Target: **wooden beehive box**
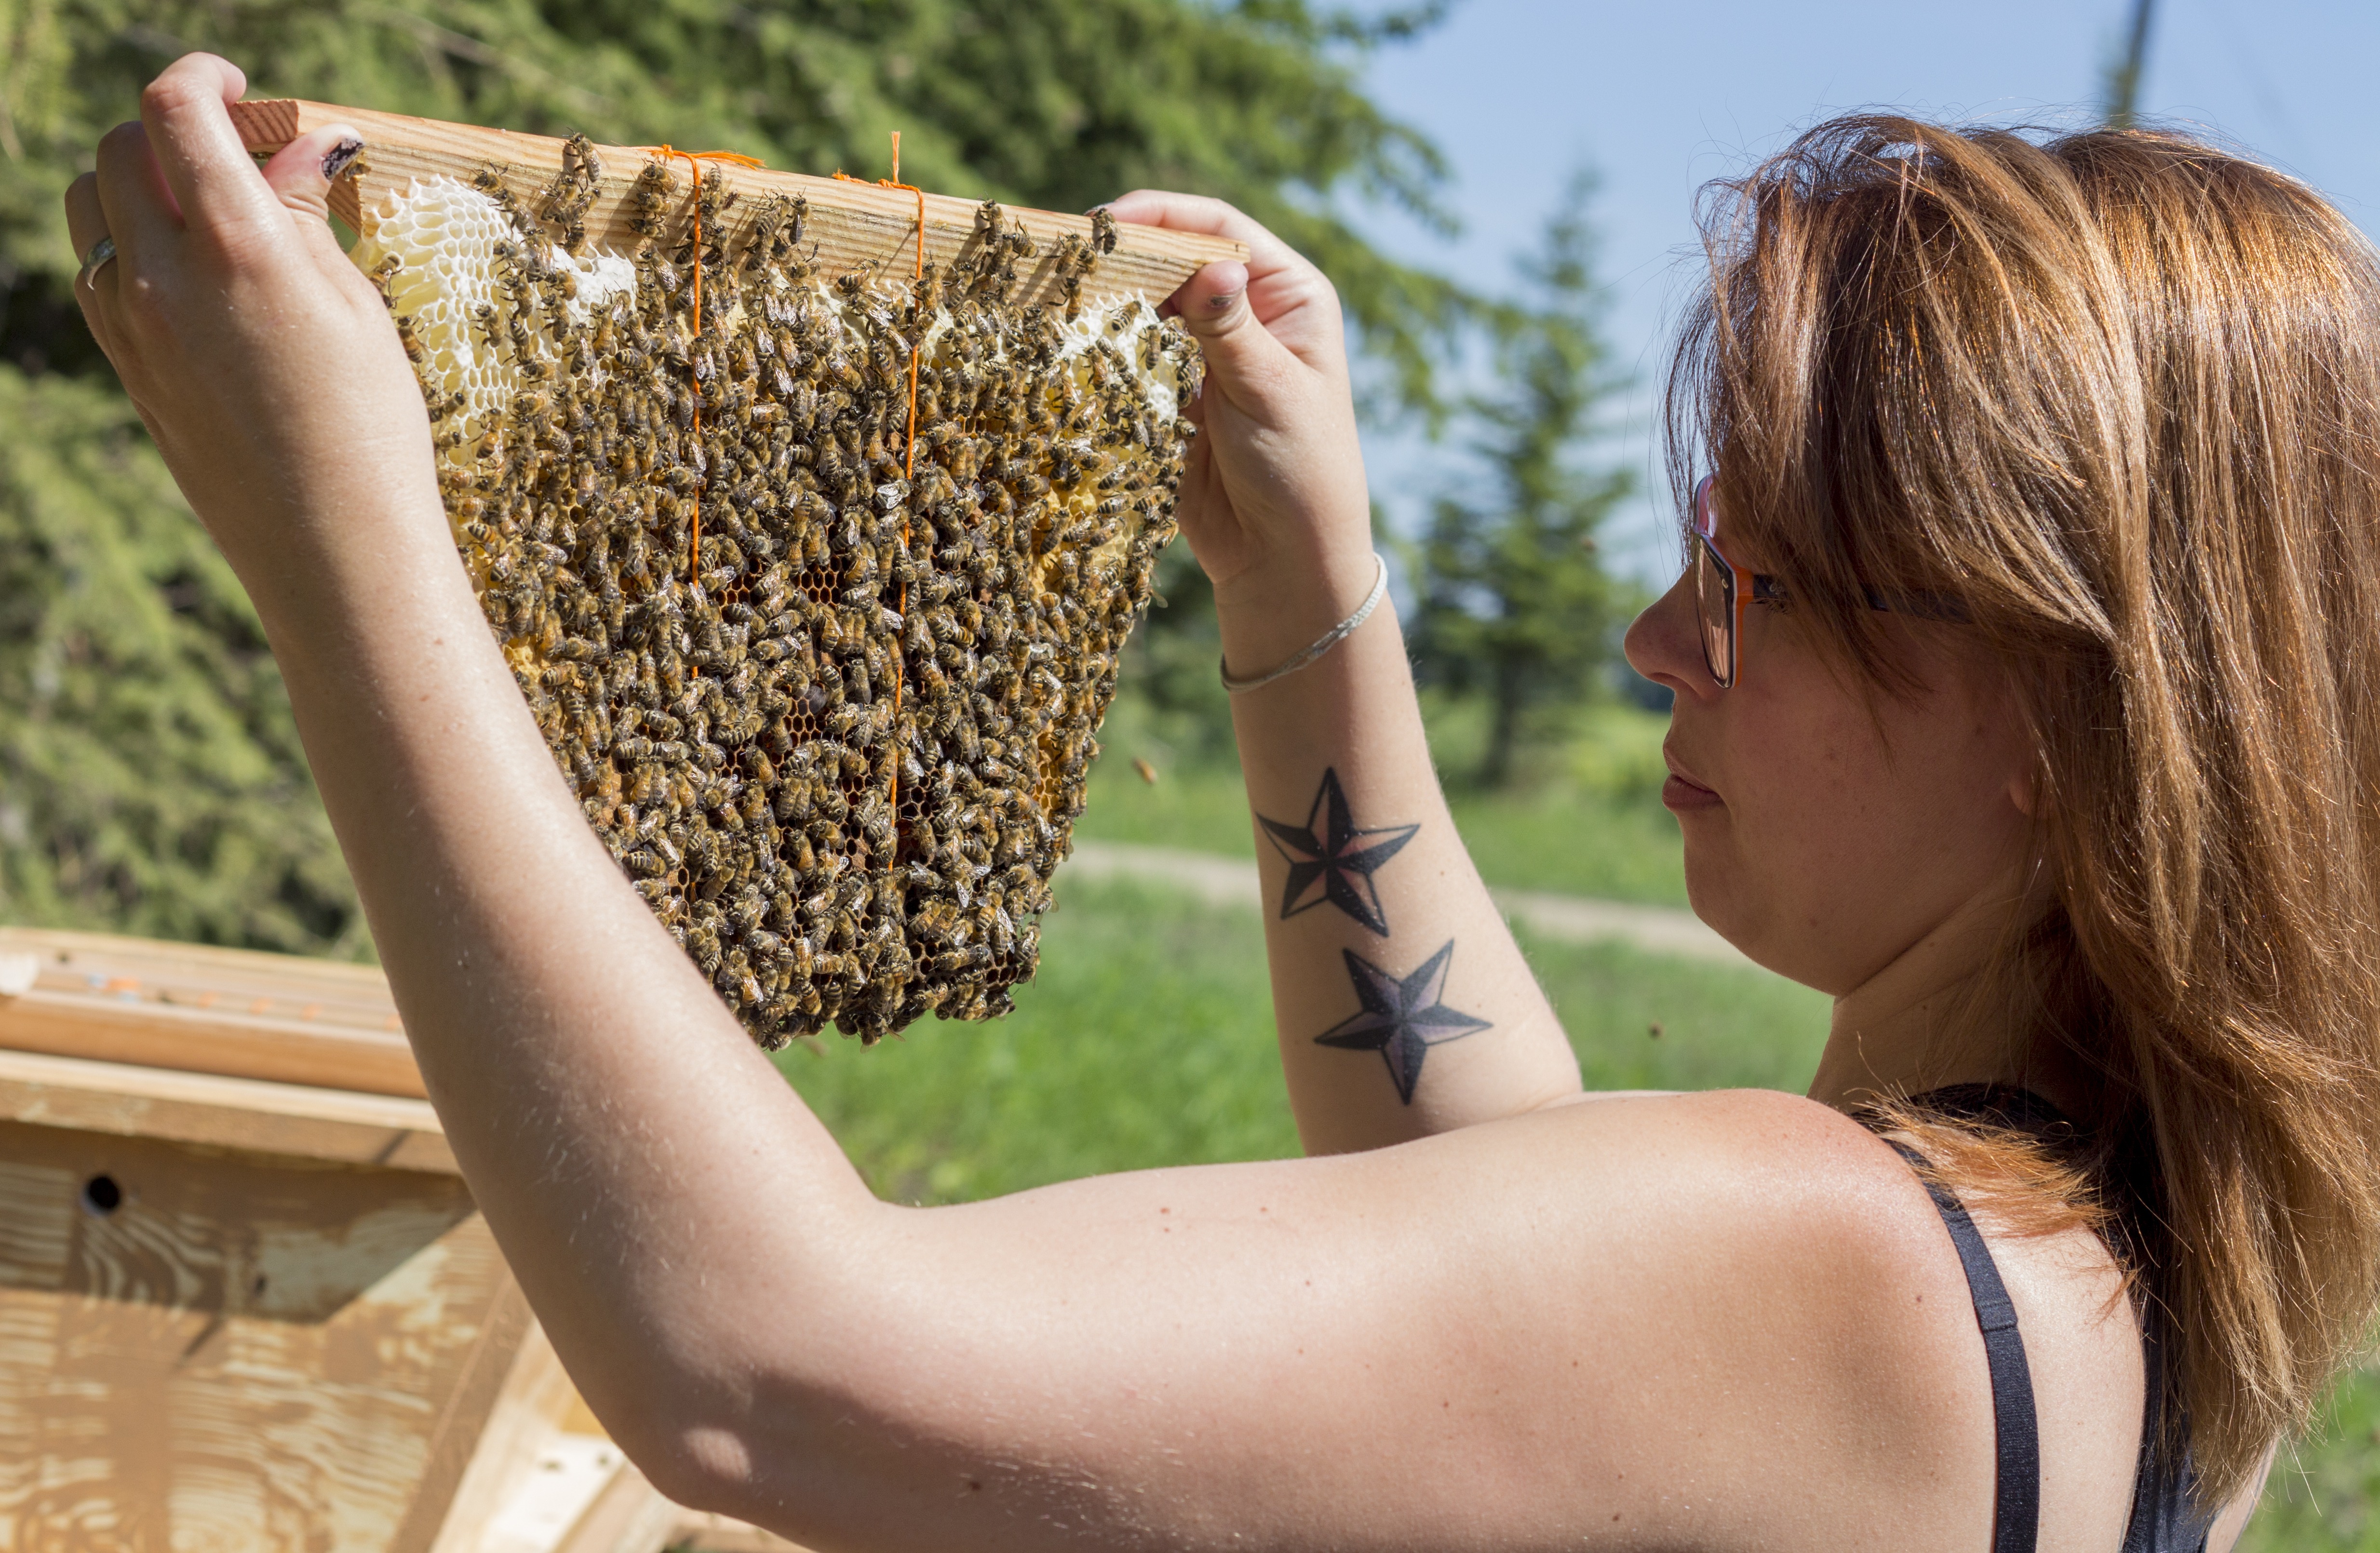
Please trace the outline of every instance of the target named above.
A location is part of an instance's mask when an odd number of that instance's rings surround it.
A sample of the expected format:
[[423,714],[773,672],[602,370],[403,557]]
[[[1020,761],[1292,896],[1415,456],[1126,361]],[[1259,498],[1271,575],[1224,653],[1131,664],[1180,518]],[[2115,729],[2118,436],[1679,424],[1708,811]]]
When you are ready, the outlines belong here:
[[[0,1548],[203,1553],[657,1553],[698,1525],[649,1487],[603,1437],[564,1377],[459,1176],[376,969],[85,934],[0,930]],[[761,1546],[747,1530],[714,1532],[720,1546]]]

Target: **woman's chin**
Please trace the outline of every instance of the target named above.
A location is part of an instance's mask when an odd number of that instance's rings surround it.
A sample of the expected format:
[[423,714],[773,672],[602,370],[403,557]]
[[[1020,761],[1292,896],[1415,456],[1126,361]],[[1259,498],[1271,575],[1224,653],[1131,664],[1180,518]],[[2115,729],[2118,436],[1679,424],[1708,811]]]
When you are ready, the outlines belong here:
[[1736,892],[1730,886],[1730,871],[1708,855],[1711,847],[1697,847],[1690,837],[1684,848],[1683,871],[1688,903],[1694,915],[1716,931],[1727,937],[1727,921],[1735,916]]
[[1748,889],[1741,870],[1726,856],[1723,838],[1706,832],[1699,838],[1694,833],[1706,828],[1689,824],[1684,850],[1684,873],[1688,904],[1697,918],[1734,947],[1755,960],[1752,942],[1760,914],[1754,907],[1757,892]]

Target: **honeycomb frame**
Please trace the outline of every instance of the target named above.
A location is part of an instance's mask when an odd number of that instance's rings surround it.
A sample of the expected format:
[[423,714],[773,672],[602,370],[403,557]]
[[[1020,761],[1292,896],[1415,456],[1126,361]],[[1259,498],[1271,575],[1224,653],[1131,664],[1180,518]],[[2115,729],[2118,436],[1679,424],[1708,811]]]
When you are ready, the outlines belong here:
[[[991,1017],[1034,973],[1051,874],[1066,854],[1117,667],[1172,523],[1200,368],[1194,342],[1136,296],[1100,301],[1096,276],[1112,224],[1042,246],[994,204],[978,207],[974,236],[948,262],[820,273],[804,249],[805,196],[740,198],[732,173],[645,161],[627,197],[633,252],[589,249],[584,218],[603,176],[596,148],[577,138],[545,188],[524,200],[517,168],[408,180],[383,194],[353,256],[387,296],[432,415],[443,492],[474,588],[552,750],[604,844],[750,1032],[769,1047],[830,1025],[872,1041],[922,1016]],[[1019,268],[1039,258],[1038,286],[1023,301]]]

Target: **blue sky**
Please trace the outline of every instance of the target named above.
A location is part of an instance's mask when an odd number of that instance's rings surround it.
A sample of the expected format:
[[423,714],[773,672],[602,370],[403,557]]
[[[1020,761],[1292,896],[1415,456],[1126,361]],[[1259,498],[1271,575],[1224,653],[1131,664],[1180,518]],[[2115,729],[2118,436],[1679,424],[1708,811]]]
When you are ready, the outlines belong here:
[[[1487,284],[1507,281],[1509,255],[1529,247],[1572,166],[1585,160],[1601,172],[1602,274],[1611,289],[1608,337],[1646,388],[1658,378],[1674,305],[1693,276],[1693,192],[1834,111],[1880,105],[1937,117],[2010,121],[2089,117],[2099,94],[2100,71],[2130,18],[2131,0],[2006,0],[1958,5],[1858,0],[1801,6],[1721,1],[1549,4],[1540,0],[1469,0],[1424,42],[1381,50],[1366,71],[1376,101],[1438,143],[1455,172],[1445,199],[1465,225],[1451,243],[1388,213],[1365,212],[1360,224],[1406,259]],[[2369,233],[2380,230],[2380,6],[2286,0],[2157,0],[2141,103],[2146,114],[2216,132],[2320,187]],[[1395,493],[1427,487],[1446,458],[1418,446],[1410,431],[1368,435],[1375,487],[1402,528],[1419,513],[1416,501]],[[1612,552],[1650,581],[1675,565],[1666,514],[1643,502],[1614,523]],[[1639,414],[1634,430],[1609,451],[1648,470],[1654,451]]]

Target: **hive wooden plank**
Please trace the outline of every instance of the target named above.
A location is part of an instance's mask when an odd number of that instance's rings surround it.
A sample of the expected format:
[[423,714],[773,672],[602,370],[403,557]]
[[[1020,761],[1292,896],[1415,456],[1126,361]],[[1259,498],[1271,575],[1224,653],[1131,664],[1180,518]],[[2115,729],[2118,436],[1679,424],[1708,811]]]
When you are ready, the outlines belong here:
[[434,1546],[463,1498],[463,1489],[476,1468],[493,1417],[501,1408],[520,1353],[539,1332],[535,1319],[507,1267],[455,1385],[444,1395],[430,1432],[421,1483],[386,1553],[421,1553]]
[[[253,1048],[188,1025],[170,1068],[0,1048],[0,1548],[219,1548],[268,1553],[653,1553],[666,1547],[799,1550],[752,1527],[674,1506],[609,1445],[561,1367],[468,1198],[434,1112],[419,1098],[204,1072]],[[393,1017],[379,972],[364,967],[99,935],[0,931],[0,1034],[10,1028],[7,1006],[48,991],[67,1040],[82,1027],[106,1047],[115,1009],[213,992],[208,1015],[237,1026],[258,1000],[334,1002],[362,1024]],[[531,1512],[560,1465],[580,1470],[584,1508],[560,1521]]]
[[610,1440],[571,1385],[542,1329],[531,1324],[517,1352],[431,1553],[660,1553],[686,1540],[679,1531],[690,1513],[662,1496]]
[[552,1553],[658,1553],[681,1547],[685,1540],[677,1532],[686,1511],[660,1494],[632,1463],[624,1463],[565,1537],[552,1549]]
[[[303,134],[336,124],[351,125],[367,142],[361,164],[333,190],[333,209],[358,231],[370,236],[374,212],[390,192],[416,178],[448,176],[468,182],[482,167],[492,167],[528,210],[561,169],[564,140],[290,98],[233,104],[231,114],[248,147],[260,152],[273,151]],[[905,277],[914,265],[919,197],[905,190],[804,174],[707,164],[704,177],[724,176],[741,197],[727,217],[733,233],[747,227],[766,194],[799,195],[808,201],[803,245],[831,275],[873,265]],[[1246,246],[1232,239],[1120,223],[1118,248],[1101,260],[1084,284],[1086,296],[1161,301],[1207,262],[1247,258]],[[601,188],[587,218],[588,240],[596,247],[629,253],[643,240],[628,227],[625,196],[653,152],[651,148],[598,145]],[[1026,209],[1007,211],[1039,245],[1038,267],[1019,278],[1016,298],[1030,305],[1057,299],[1053,249],[1065,234],[1090,237],[1089,218]],[[978,201],[928,193],[923,199],[928,261],[944,266],[976,242]],[[691,180],[683,161],[674,164],[678,213],[691,206]]]
[[343,1163],[453,1175],[458,1171],[435,1113],[425,1100],[35,1053],[0,1050],[0,1120]]
[[285,956],[99,935],[0,928],[0,965],[18,973],[0,983],[0,1049],[417,1098],[427,1096],[384,978],[377,969]]
[[451,1174],[353,1166],[14,1121],[0,1122],[0,1547],[307,1550],[310,1553],[387,1553],[407,1525],[439,1524],[526,1321],[502,1258],[460,1180]]
[[431,1549],[432,1553],[482,1553],[504,1510],[535,1471],[538,1452],[579,1404],[577,1395],[542,1329],[532,1323],[515,1350],[500,1389],[490,1409],[467,1472],[459,1482]]

